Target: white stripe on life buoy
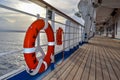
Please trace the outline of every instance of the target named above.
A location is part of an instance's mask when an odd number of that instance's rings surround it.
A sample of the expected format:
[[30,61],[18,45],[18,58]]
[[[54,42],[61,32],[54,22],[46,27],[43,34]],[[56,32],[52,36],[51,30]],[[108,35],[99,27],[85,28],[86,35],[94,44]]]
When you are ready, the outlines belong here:
[[45,71],[47,68],[47,64],[44,60],[43,63],[45,66]]
[[28,69],[30,68],[26,69],[29,74],[32,75],[36,75],[38,73],[43,61],[43,59],[40,59],[36,68],[31,70],[33,72],[29,72],[30,69]]
[[29,54],[30,53],[34,53],[35,52],[35,48],[24,48],[24,52],[25,54],[28,53]]
[[55,42],[48,42],[48,46],[52,46],[55,45]]

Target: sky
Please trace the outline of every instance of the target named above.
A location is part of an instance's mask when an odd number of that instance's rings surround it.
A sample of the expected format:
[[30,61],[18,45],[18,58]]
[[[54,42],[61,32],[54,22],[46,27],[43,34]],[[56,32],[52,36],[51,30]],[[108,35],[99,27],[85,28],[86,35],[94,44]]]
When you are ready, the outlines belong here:
[[76,11],[78,11],[77,6],[80,0],[44,0],[55,7],[65,13],[69,15],[69,16],[73,16]]
[[[11,11],[1,8],[0,9],[0,30],[6,30],[6,29],[10,30],[8,29],[13,30],[11,29],[16,30],[16,29],[18,30],[22,30],[27,29],[30,24],[35,20],[36,20],[36,18],[29,16],[16,12]],[[45,17],[45,10],[39,6],[35,4],[30,2],[27,0],[0,0],[0,4],[4,5],[17,9],[27,12],[28,12],[35,15],[38,13],[40,13],[40,16]],[[74,13],[78,11],[77,6],[77,5],[80,0],[43,0],[47,2],[58,9],[66,14],[67,14],[72,17],[76,19],[78,19],[74,17]],[[83,21],[80,19],[79,19],[79,20]]]

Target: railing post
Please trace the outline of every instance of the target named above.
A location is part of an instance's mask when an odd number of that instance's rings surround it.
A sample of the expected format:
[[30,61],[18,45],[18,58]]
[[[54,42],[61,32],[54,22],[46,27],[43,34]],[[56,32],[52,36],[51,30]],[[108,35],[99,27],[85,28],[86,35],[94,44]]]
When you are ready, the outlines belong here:
[[[70,37],[72,32],[71,29],[70,25],[71,27],[71,21],[69,19],[69,50],[71,53],[71,37]],[[68,55],[69,55],[69,54],[68,53]]]
[[80,26],[78,24],[79,28],[78,30],[77,28],[77,34],[78,40],[77,38],[78,41],[78,49],[80,45],[79,44],[80,43],[79,36]]
[[83,45],[83,30],[81,26],[81,42]]
[[53,30],[55,33],[55,21],[54,23],[55,19],[55,13],[56,12],[52,11],[52,23],[51,21]]
[[[55,13],[56,12],[52,11],[52,21],[51,21],[53,32],[55,32],[55,22],[54,24],[55,18]],[[51,69],[52,71],[55,67],[55,50],[52,58]],[[55,37],[55,34],[54,35]]]
[[66,45],[64,45],[66,49],[64,50],[64,54],[65,60],[68,56],[70,51],[70,21],[68,19],[66,22],[65,30],[64,34],[65,32],[64,36],[65,35],[64,41],[65,39],[65,43],[64,44]]
[[[51,23],[53,31],[54,33],[55,31],[55,23],[54,25],[55,17],[55,12],[53,10],[51,15],[50,13],[49,15],[48,10],[48,8],[46,8],[46,19],[48,19],[48,17],[51,17]],[[54,70],[55,66],[55,55],[53,55],[55,54],[51,55],[51,70]],[[55,53],[55,52],[54,51],[54,53]]]
[[[40,46],[40,34],[38,32],[37,41],[37,46]],[[37,19],[40,19],[40,15],[38,13],[37,15]]]
[[85,42],[85,28],[82,29],[82,35],[83,33],[82,37],[83,35],[83,42]]

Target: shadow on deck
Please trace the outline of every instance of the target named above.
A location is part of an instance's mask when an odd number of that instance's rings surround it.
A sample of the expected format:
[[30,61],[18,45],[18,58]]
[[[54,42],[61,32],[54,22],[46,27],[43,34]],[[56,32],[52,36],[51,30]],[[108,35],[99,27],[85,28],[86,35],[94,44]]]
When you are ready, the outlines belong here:
[[66,60],[59,66],[57,66],[55,70],[54,70],[42,79],[45,80],[120,80],[120,43],[119,41],[108,38],[102,37],[93,37],[89,42],[89,43],[84,45],[80,48]]

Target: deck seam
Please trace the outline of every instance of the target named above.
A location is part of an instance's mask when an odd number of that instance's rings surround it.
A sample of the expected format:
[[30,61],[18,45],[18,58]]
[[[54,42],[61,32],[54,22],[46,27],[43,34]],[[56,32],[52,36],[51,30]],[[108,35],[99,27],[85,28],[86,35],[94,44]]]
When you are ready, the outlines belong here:
[[[85,57],[84,58],[82,62],[77,71],[75,76],[74,76],[73,80],[78,80],[76,79],[75,79],[79,72],[80,68],[81,67],[83,62],[85,59]],[[90,48],[88,45],[88,49],[86,51],[86,55],[84,55],[87,56],[89,54],[87,53],[89,48]],[[79,79],[81,77],[82,73],[81,74],[79,77]],[[77,78],[78,78],[78,77],[77,77]]]
[[89,50],[87,52],[88,56],[87,55],[87,59],[84,66],[80,79],[81,80],[84,72],[85,70],[86,64],[88,60],[90,54],[88,52],[90,49],[89,47]]
[[[95,46],[93,46],[93,50],[92,59],[90,65],[91,63],[90,67],[89,78],[89,80],[96,80],[95,79]],[[94,79],[92,76],[93,73],[94,77]],[[94,70],[92,70],[93,68]],[[91,76],[90,77],[90,75],[91,75]],[[91,79],[91,78],[92,78],[92,79]]]
[[[63,70],[63,74],[70,68],[73,68],[73,65],[70,61],[71,64],[67,67],[65,68],[67,68],[64,72]],[[80,54],[79,56],[79,52],[76,53],[78,54],[77,58],[82,56],[84,54]],[[60,76],[62,75],[61,73],[57,78],[57,79],[62,78]],[[77,60],[73,58],[73,59],[76,64]],[[67,73],[66,76],[68,75]],[[69,72],[68,71],[68,73],[69,73]]]
[[[120,67],[118,66],[117,61],[119,63],[118,60],[115,60],[116,65],[118,68],[120,72]],[[110,55],[112,57],[112,55],[113,55],[114,58],[116,58],[116,56],[114,55],[114,53],[111,51],[111,49],[110,49],[111,54]],[[113,54],[112,54],[113,53]]]
[[[87,50],[86,49],[84,53],[86,54],[83,56],[83,59],[81,63],[79,65],[77,71],[76,69],[76,74],[79,68],[83,62],[84,59],[87,54],[86,55]],[[75,74],[72,79],[73,80],[75,76]]]
[[[77,56],[79,58],[79,57],[82,57],[84,53],[81,52],[81,54],[79,54],[79,52],[78,53],[79,55]],[[60,78],[60,76],[57,78],[58,79]],[[66,74],[66,78],[68,74]],[[75,61],[76,64],[77,60]],[[71,64],[69,67],[73,64]],[[75,68],[72,66],[72,68]],[[64,74],[65,71],[63,73]],[[69,73],[70,71],[68,72]],[[84,52],[84,51],[83,51]]]
[[[108,51],[108,53],[106,53],[107,57],[108,57],[111,64],[111,66],[112,66],[118,80],[119,80],[119,78],[118,74],[117,74],[115,69],[119,69],[118,68],[114,68],[117,66],[115,61],[113,59],[110,55],[111,51],[110,53],[109,49],[107,49]],[[113,62],[114,62],[112,65],[111,58]],[[110,58],[109,59],[109,57],[110,57]],[[114,63],[114,66],[113,65]],[[115,66],[115,65],[116,65],[116,66]]]
[[[107,71],[110,79],[111,80],[110,72],[109,71],[106,60],[105,61],[105,57],[102,53],[102,56],[104,60]],[[102,47],[101,49],[103,49]]]
[[105,54],[113,70],[113,72],[114,72],[117,79],[118,80],[119,80],[119,79],[113,66],[111,62],[109,56],[108,58],[107,52],[105,48],[106,47],[103,47],[105,51]]
[[[117,79],[117,77],[113,68],[113,66],[111,64],[108,57],[107,57],[106,53],[107,53],[104,46],[103,49],[105,53],[104,55],[106,55],[106,58],[109,64],[110,65],[108,69],[110,69],[110,66],[111,66],[111,68],[112,70],[109,71],[113,71],[114,74],[114,78],[116,78]],[[112,76],[111,74],[110,76]],[[108,64],[107,64],[108,67]],[[112,73],[112,72],[111,72]],[[112,78],[113,78],[113,77]],[[115,79],[114,80],[115,80]]]
[[99,53],[99,58],[101,67],[102,75],[102,79],[104,80],[103,74],[103,70],[102,65],[100,52]]
[[[82,58],[84,59],[84,58],[86,54],[85,55],[86,50],[80,53],[84,54],[80,57]],[[82,63],[83,59],[82,61],[81,60],[80,58],[77,62],[77,64],[80,60],[82,62],[80,64],[79,65],[83,64]],[[75,75],[70,79],[72,80],[73,79]],[[68,74],[71,72],[72,72],[71,70]],[[77,71],[76,69],[76,71],[75,74]],[[68,76],[65,78],[66,79]],[[84,57],[82,57],[82,56],[83,56]],[[74,64],[74,66],[75,66],[75,65]],[[79,69],[79,66],[78,67]],[[73,68],[74,68],[74,67],[73,66]]]
[[98,37],[96,37],[91,40],[90,40],[88,44],[86,44],[79,49],[73,54],[65,61],[61,64],[63,65],[58,66],[49,75],[42,79],[45,80],[119,80],[120,78],[120,60],[120,52],[119,47],[120,45],[116,43],[108,38]]
[[[71,58],[77,56],[77,54],[75,55],[71,55],[62,65],[61,67],[61,65],[56,68],[60,68],[61,69],[65,64],[66,66],[67,61],[69,61],[69,59],[73,59]],[[43,78],[48,77],[48,75],[52,73],[54,74],[58,73],[56,72],[60,70],[57,70],[55,73],[54,71],[54,70],[46,76]],[[52,74],[52,76],[50,78],[54,76]],[[76,52],[75,51],[75,53],[76,53]]]
[[[91,67],[92,62],[93,58],[93,54],[91,50],[91,52],[92,56],[91,54],[90,66],[88,74],[88,79],[86,80],[89,80]],[[92,44],[91,48],[93,46],[94,47]]]

